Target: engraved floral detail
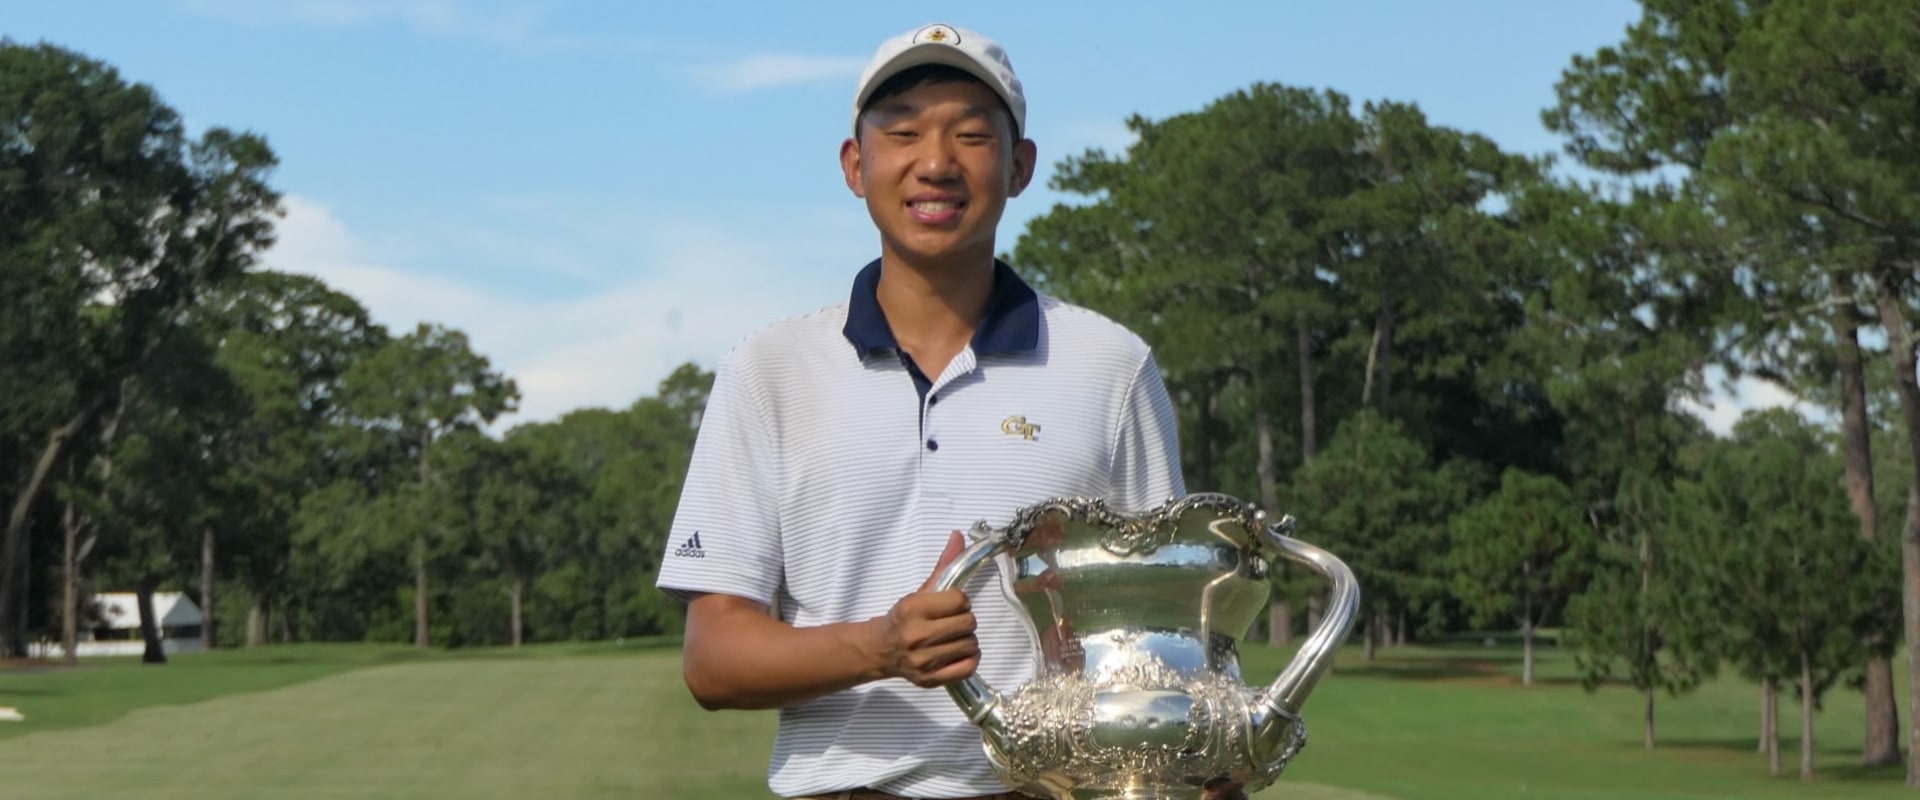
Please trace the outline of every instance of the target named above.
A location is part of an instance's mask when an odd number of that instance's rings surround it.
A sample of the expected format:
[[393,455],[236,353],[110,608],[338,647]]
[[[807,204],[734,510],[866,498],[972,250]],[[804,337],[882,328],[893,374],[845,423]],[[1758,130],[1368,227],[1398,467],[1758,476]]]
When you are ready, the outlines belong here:
[[[1038,791],[1063,784],[1089,789],[1136,787],[1142,778],[1196,785],[1212,777],[1229,777],[1257,790],[1276,779],[1305,742],[1305,726],[1295,718],[1293,735],[1276,762],[1250,763],[1248,757],[1253,714],[1261,696],[1229,677],[1209,671],[1187,677],[1155,658],[1128,662],[1096,678],[1075,672],[1045,675],[1002,697],[999,708],[1003,735],[988,745],[990,753],[1016,785]],[[1101,694],[1173,691],[1192,699],[1191,711],[1182,719],[1138,719],[1096,731]],[[1164,743],[1156,728],[1184,725],[1187,732],[1176,744]],[[1130,731],[1141,733],[1137,741],[1125,742]]]

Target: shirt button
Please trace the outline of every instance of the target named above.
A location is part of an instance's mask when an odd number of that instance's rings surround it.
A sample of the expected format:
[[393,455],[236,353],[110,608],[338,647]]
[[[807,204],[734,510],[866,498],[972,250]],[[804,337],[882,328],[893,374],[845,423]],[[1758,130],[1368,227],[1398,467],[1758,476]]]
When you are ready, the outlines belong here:
[[931,451],[937,451],[939,446],[936,440],[930,439],[926,442],[927,449]]
[[929,396],[929,405],[937,405],[938,399],[938,394],[934,394]]

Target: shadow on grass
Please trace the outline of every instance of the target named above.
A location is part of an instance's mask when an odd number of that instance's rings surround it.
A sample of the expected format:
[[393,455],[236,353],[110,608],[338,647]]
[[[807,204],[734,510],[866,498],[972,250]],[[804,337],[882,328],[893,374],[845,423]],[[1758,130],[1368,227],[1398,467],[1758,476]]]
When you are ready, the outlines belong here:
[[[1904,783],[1906,772],[1905,765],[1899,763],[1883,766],[1866,766],[1856,763],[1816,767],[1815,776],[1841,781],[1875,783]],[[1797,755],[1789,758],[1784,742],[1782,748],[1783,776],[1797,776]]]
[[1408,664],[1382,664],[1377,662],[1370,665],[1347,666],[1342,664],[1337,670],[1337,675],[1400,680],[1428,681],[1482,679],[1493,679],[1503,677],[1503,673],[1496,670],[1467,664],[1440,662],[1414,665]]
[[[1858,763],[1859,751],[1846,747],[1824,747],[1816,741],[1814,777],[1818,780],[1871,783],[1904,782],[1906,766],[1899,762],[1882,766],[1868,766]],[[1755,769],[1764,772],[1767,766],[1765,753],[1758,750],[1758,742],[1753,736],[1697,739],[1662,739],[1657,741],[1655,751],[1711,754],[1737,758],[1750,758]],[[1776,778],[1797,780],[1799,774],[1800,742],[1797,737],[1782,736],[1779,745],[1781,756],[1781,774]],[[1644,745],[1638,740],[1621,740],[1620,746],[1641,749]],[[1847,759],[1835,764],[1834,759]]]

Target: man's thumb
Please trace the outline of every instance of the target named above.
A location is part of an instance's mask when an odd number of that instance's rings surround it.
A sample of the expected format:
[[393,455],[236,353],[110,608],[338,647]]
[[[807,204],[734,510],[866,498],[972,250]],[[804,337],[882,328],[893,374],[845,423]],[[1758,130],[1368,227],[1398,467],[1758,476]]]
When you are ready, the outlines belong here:
[[952,531],[946,546],[928,578],[922,586],[922,591],[930,591],[939,581],[941,576],[949,566],[966,548],[966,542],[962,535],[959,531]]

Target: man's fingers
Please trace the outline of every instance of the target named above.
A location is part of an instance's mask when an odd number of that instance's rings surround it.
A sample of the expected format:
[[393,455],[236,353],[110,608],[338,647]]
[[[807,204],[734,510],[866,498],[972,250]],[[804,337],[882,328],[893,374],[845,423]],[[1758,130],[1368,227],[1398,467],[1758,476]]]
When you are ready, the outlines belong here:
[[916,626],[908,644],[916,649],[925,648],[970,636],[975,632],[976,622],[974,615],[970,613],[959,613],[954,615],[924,621]]
[[920,649],[914,657],[915,665],[918,670],[924,673],[936,671],[961,660],[977,657],[979,653],[978,643],[972,636]]
[[925,687],[940,686],[964,679],[974,674],[978,667],[980,658],[977,651],[961,657],[935,669],[923,673],[917,683]]
[[921,592],[930,591],[938,583],[940,576],[948,567],[966,548],[966,543],[960,532],[956,530],[951,533],[945,548],[927,579],[922,583]]

